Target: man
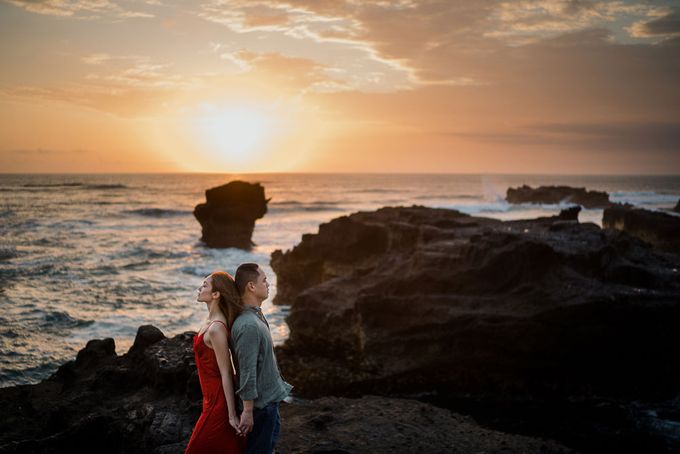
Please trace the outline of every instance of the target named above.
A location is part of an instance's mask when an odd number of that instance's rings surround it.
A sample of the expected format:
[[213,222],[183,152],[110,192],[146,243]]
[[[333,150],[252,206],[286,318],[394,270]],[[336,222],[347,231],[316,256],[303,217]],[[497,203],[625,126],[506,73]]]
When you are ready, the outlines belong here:
[[236,286],[244,304],[244,310],[234,322],[231,331],[237,362],[238,388],[236,392],[243,403],[243,410],[240,418],[239,431],[247,436],[246,454],[272,454],[278,437],[280,426],[279,404],[290,392],[293,387],[282,379],[275,357],[272,339],[268,324],[261,310],[262,302],[269,297],[269,285],[265,273],[255,263],[246,263],[239,266],[235,275]]

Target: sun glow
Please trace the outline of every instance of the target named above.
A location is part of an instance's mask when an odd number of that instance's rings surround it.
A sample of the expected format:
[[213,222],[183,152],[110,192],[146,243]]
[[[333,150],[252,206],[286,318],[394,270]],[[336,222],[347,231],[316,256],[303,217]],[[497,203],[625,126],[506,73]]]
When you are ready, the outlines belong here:
[[276,125],[275,119],[263,112],[253,108],[236,106],[222,107],[204,105],[202,108],[203,114],[196,117],[193,121],[193,128],[200,140],[213,156],[223,163],[241,165],[258,161],[262,154],[265,142],[275,134]]
[[203,102],[179,104],[173,112],[154,121],[148,137],[157,152],[186,172],[268,172],[291,171],[301,166],[314,152],[316,142],[325,129],[317,117],[318,111],[305,105],[297,99],[242,99],[229,99],[213,96],[210,101],[207,96]]

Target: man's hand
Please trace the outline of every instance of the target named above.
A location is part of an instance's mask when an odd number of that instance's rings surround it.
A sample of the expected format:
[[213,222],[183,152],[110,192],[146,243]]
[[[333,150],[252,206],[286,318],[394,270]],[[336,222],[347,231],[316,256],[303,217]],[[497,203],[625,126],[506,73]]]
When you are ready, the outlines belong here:
[[234,428],[238,435],[242,435],[239,429],[240,424],[240,420],[238,416],[235,414],[229,414],[228,418],[229,422],[230,425]]
[[240,421],[238,428],[239,433],[244,436],[251,432],[253,428],[253,411],[244,410],[241,414]]

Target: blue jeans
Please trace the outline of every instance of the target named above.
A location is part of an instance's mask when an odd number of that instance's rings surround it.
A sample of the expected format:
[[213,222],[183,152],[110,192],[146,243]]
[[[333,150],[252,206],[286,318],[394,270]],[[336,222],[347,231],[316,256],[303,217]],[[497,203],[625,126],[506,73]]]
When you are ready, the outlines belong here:
[[245,454],[272,454],[277,441],[281,426],[279,410],[279,402],[273,402],[260,409],[254,409],[253,416],[253,429],[247,436],[247,442]]

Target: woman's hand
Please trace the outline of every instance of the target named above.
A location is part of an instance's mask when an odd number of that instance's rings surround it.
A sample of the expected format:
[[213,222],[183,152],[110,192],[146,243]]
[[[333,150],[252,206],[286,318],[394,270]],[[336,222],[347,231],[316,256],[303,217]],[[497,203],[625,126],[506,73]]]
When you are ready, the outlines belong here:
[[239,428],[240,422],[240,421],[239,417],[235,414],[229,414],[228,418],[229,422],[229,423],[236,431],[238,435],[241,435],[241,432]]

